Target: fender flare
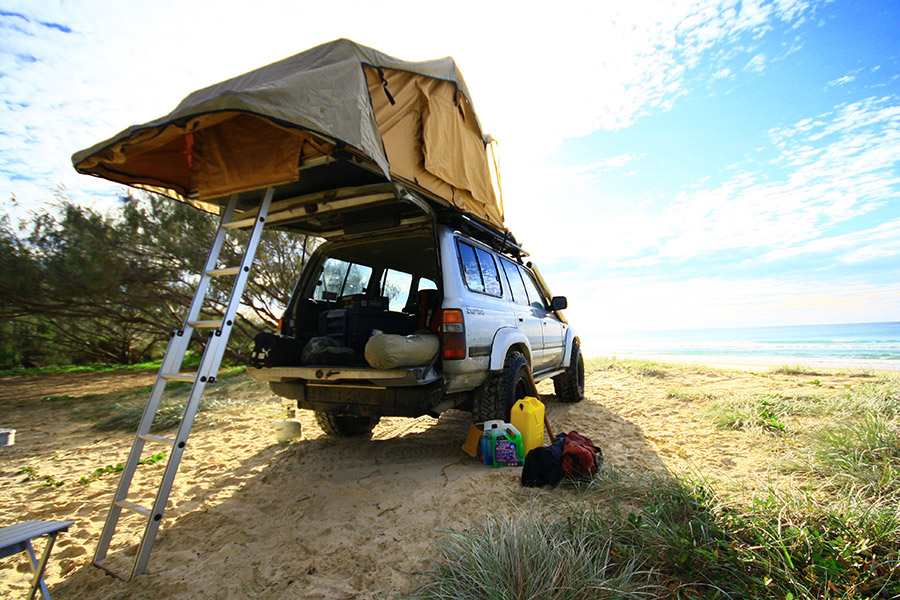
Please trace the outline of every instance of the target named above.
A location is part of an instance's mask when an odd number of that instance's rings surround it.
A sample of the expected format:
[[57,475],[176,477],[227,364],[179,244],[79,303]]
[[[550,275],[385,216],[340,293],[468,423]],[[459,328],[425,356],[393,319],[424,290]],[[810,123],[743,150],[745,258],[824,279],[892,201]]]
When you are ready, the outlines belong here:
[[573,343],[578,337],[572,327],[569,327],[567,331],[565,343],[565,349],[563,361],[561,367],[566,368],[570,366],[571,358],[572,347]]
[[507,327],[498,330],[493,340],[489,367],[490,371],[499,371],[503,369],[508,351],[514,346],[522,346],[530,366],[532,363],[532,354],[531,347],[526,337],[519,329]]

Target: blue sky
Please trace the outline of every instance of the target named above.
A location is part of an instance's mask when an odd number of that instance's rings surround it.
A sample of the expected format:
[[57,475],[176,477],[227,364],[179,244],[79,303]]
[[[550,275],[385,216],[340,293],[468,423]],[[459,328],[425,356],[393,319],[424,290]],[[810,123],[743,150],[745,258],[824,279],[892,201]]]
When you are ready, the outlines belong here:
[[335,8],[274,1],[205,3],[31,2],[0,1],[0,200],[13,219],[46,209],[60,188],[75,201],[107,207],[121,188],[73,172],[68,156],[127,127],[165,114],[193,90],[338,37],[348,37],[406,60],[454,56],[465,76],[484,128],[499,141],[507,223],[537,262],[555,292],[570,297],[569,317],[586,338],[613,331],[900,320],[900,121],[900,3],[802,0],[629,2],[542,4],[460,2],[451,11],[417,2],[346,2]]

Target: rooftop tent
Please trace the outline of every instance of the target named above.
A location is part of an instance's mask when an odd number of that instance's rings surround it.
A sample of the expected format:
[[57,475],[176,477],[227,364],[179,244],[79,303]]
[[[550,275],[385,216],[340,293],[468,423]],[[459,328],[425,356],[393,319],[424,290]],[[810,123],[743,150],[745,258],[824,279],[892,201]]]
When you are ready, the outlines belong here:
[[[169,115],[128,129],[71,157],[79,172],[163,194],[211,212],[220,213],[228,195],[271,186],[288,186],[315,178],[307,168],[341,156],[368,167],[377,181],[399,181],[503,230],[503,215],[492,178],[485,140],[464,81],[451,57],[423,62],[404,62],[342,38],[188,95]],[[318,192],[331,184],[313,181],[300,189]]]

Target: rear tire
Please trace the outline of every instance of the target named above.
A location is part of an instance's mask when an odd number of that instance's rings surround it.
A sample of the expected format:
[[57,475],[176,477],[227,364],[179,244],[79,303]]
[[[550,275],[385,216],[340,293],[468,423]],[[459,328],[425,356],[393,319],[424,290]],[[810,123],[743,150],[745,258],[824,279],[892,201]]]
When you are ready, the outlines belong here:
[[555,393],[559,401],[567,403],[573,403],[581,401],[584,397],[584,362],[581,354],[579,345],[577,341],[573,341],[572,346],[570,364],[563,373],[553,378]]
[[316,410],[315,415],[318,425],[329,435],[343,437],[347,437],[369,435],[380,420],[380,417],[337,415]]
[[487,380],[479,389],[474,400],[473,417],[475,422],[484,422],[490,420],[498,420],[509,421],[511,410],[516,401],[524,397],[535,394],[527,373],[528,361],[523,353],[517,351],[512,351],[507,354],[503,370],[490,373]]

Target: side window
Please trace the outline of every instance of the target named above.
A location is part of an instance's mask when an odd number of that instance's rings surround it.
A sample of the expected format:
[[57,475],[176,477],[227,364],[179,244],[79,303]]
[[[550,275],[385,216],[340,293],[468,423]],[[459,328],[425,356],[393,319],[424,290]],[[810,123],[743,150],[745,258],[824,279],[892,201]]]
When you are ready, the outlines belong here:
[[315,285],[312,295],[312,299],[332,301],[341,296],[361,293],[365,291],[373,270],[368,266],[351,263],[335,258],[328,258],[324,264],[318,280]]
[[485,290],[474,248],[461,242],[458,242],[458,249],[463,269],[466,285],[470,290],[478,292],[484,292]]
[[517,266],[513,263],[505,259],[501,259],[501,263],[507,276],[512,294],[512,297],[515,302],[524,305],[529,305],[528,296]]
[[474,248],[468,244],[458,240],[457,244],[466,285],[470,290],[498,297],[502,297],[502,288],[497,265],[491,253],[480,248]]
[[348,270],[344,284],[339,296],[351,295],[365,293],[372,274],[372,268],[364,265],[353,263]]
[[547,308],[544,303],[543,298],[534,282],[532,280],[529,273],[523,269],[519,268],[522,278],[528,293],[530,306],[538,309],[542,309],[546,310]]
[[329,257],[325,262],[321,273],[313,291],[312,298],[316,300],[336,300],[338,296],[351,263]]
[[492,255],[488,252],[480,248],[477,248],[477,255],[483,278],[485,291],[488,294],[499,297],[502,296],[502,288],[499,275],[495,261]]
[[381,295],[389,297],[389,310],[398,312],[403,310],[406,305],[409,296],[411,283],[413,278],[412,275],[404,272],[386,269],[382,280],[380,290]]

